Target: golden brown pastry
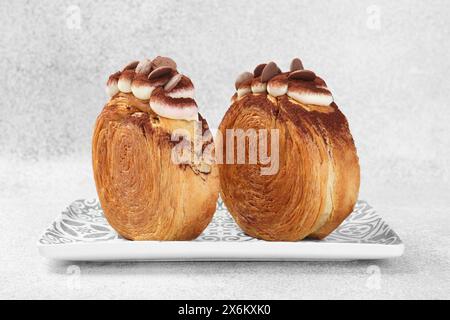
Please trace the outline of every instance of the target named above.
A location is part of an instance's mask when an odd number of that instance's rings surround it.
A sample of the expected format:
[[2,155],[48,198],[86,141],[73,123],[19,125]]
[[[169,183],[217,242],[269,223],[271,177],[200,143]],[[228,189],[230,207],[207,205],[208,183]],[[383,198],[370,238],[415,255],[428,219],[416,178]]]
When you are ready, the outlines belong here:
[[[293,59],[290,72],[282,72],[274,62],[257,66],[253,74],[247,72],[238,77],[236,84],[237,93],[232,97],[232,104],[221,122],[218,138],[222,141],[221,146],[217,145],[217,153],[221,155],[219,170],[222,197],[226,205],[240,227],[249,235],[260,239],[278,241],[294,241],[309,237],[322,239],[331,233],[352,211],[358,196],[360,180],[360,172],[357,153],[346,119],[333,101],[333,97],[324,80],[316,76],[314,72],[304,69],[300,59]],[[256,148],[261,150],[261,142],[267,138],[267,153],[258,153],[257,161],[251,162],[252,156],[250,147],[253,136],[249,133],[245,138],[245,164],[239,163],[238,139],[233,136],[231,144],[226,132],[234,132],[238,129],[255,133],[267,132],[263,140],[257,140]]]
[[158,57],[153,60],[147,59],[130,63],[121,71],[110,76],[107,83],[107,89],[110,99],[98,117],[93,135],[92,152],[94,175],[99,199],[107,220],[116,231],[125,238],[135,240],[190,240],[196,238],[209,223],[215,211],[219,189],[218,170],[214,160],[214,143],[206,121],[199,113],[194,97],[194,88],[190,78],[178,73],[176,63],[170,58]]

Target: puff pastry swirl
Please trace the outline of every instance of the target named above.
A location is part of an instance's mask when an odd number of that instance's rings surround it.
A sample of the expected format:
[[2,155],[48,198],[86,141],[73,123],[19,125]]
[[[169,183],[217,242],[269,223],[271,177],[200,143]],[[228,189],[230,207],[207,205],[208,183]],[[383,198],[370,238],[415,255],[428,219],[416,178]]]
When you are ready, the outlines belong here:
[[[159,67],[149,65],[149,61],[139,64],[134,63],[119,75],[115,74],[108,82],[108,91],[112,96],[96,120],[92,144],[92,158],[94,174],[99,199],[107,220],[116,231],[125,238],[135,240],[188,240],[195,239],[209,223],[215,211],[219,191],[218,170],[213,157],[206,158],[201,154],[193,161],[194,148],[180,149],[190,151],[184,161],[174,161],[174,151],[180,143],[190,144],[194,142],[196,129],[205,139],[199,142],[201,150],[209,148],[210,154],[214,154],[214,145],[206,120],[199,115],[194,117],[192,112],[197,108],[192,98],[170,98],[169,92],[180,92],[181,78],[173,67],[170,72],[163,71],[155,78],[144,75]],[[136,88],[152,88],[147,100],[138,99],[129,86],[142,97],[143,90],[137,92]],[[152,99],[158,102],[156,110],[164,110],[165,115],[160,115],[152,109]],[[130,79],[128,86],[117,86],[119,79],[125,80]],[[174,135],[178,130],[187,134],[174,140]],[[192,86],[190,81],[184,80],[189,90]],[[183,119],[180,115],[188,114],[190,119]],[[125,88],[126,93],[121,91],[120,87]],[[189,108],[187,113],[185,107]]]
[[[358,196],[360,180],[360,170],[355,146],[346,118],[333,101],[332,96],[324,81],[310,71],[303,70],[303,64],[294,58],[290,72],[284,73],[272,64],[259,65],[252,76],[247,73],[239,77],[236,86],[237,92],[219,127],[219,133],[224,141],[227,129],[278,130],[279,142],[279,170],[273,175],[262,175],[260,168],[266,166],[260,160],[255,164],[224,163],[219,165],[219,172],[222,198],[239,226],[249,235],[261,239],[275,241],[296,241],[308,237],[321,239],[331,233],[352,211]],[[229,152],[223,143],[223,154]],[[250,156],[246,148],[246,160]]]

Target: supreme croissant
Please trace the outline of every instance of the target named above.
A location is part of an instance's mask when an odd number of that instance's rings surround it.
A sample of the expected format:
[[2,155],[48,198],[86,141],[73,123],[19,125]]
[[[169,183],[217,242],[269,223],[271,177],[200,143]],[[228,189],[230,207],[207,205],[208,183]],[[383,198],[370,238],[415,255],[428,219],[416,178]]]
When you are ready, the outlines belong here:
[[107,82],[107,89],[110,99],[98,117],[95,126],[92,145],[92,155],[94,174],[98,194],[103,211],[110,225],[123,237],[134,240],[190,240],[196,238],[209,223],[215,211],[219,188],[218,172],[214,159],[214,144],[206,121],[198,112],[198,108],[194,98],[194,87],[190,79],[177,71],[177,65],[171,58],[157,57],[152,60],[148,59],[132,62],[119,71],[110,76]]
[[247,162],[251,157],[251,135],[246,136],[245,154],[246,164],[233,161],[239,151],[238,143],[232,143],[228,141],[220,146],[220,153],[226,155],[227,160],[219,165],[219,173],[222,197],[226,205],[240,227],[249,235],[260,239],[278,241],[294,241],[309,237],[322,239],[331,233],[352,211],[358,196],[360,180],[360,172],[356,150],[346,119],[333,101],[333,97],[324,80],[311,71],[304,70],[302,62],[298,59],[293,59],[289,72],[282,72],[274,62],[258,65],[252,73],[246,72],[239,76],[235,84],[237,92],[232,98],[232,104],[226,113],[219,127],[219,134],[223,142],[230,138],[229,132],[240,130],[244,132],[267,132],[263,140],[259,139],[255,148],[260,148],[265,138],[278,138],[267,149],[272,159],[278,158],[277,170],[265,175],[261,169],[268,165],[261,153],[255,163]]

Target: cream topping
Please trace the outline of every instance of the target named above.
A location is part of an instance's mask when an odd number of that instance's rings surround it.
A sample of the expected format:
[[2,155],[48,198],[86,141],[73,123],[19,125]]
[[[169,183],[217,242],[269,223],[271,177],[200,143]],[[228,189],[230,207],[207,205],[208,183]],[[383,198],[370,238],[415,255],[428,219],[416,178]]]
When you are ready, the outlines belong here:
[[253,79],[251,83],[251,91],[254,93],[265,93],[267,89],[267,83],[265,82],[261,82],[261,81],[260,77]]
[[134,61],[126,65],[122,70],[111,75],[108,80],[106,90],[110,98],[120,92],[127,93],[132,93],[137,99],[148,101],[149,107],[160,116],[172,119],[192,121],[193,120],[198,120],[198,108],[194,98],[194,87],[191,80],[184,75],[178,73],[176,62],[167,57],[158,56],[154,60],[146,59],[139,61]]
[[333,98],[331,93],[328,89],[316,87],[314,86],[308,87],[298,83],[299,82],[289,82],[288,88],[287,95],[297,101],[304,104],[316,105],[321,106],[329,106],[333,102]]
[[324,80],[319,77],[312,71],[308,70],[304,70],[303,65],[300,59],[296,58],[291,61],[289,72],[282,73],[274,61],[266,64],[261,64],[256,67],[253,73],[245,72],[238,77],[235,84],[237,93],[231,100],[235,101],[250,93],[258,94],[267,92],[270,96],[277,97],[285,95],[299,102],[305,104],[321,106],[329,106],[333,101],[333,97]]
[[183,75],[182,76],[180,80],[177,85],[167,92],[166,95],[172,98],[189,98],[194,99],[195,93],[193,84],[191,80],[187,77]]
[[150,99],[150,97],[153,91],[157,86],[151,84],[151,82],[150,82],[145,74],[140,74],[136,75],[132,82],[131,89],[131,91],[135,97],[142,100],[146,100]]
[[163,88],[157,88],[150,98],[150,106],[153,111],[159,115],[168,118],[172,119],[189,120],[193,120],[198,121],[198,108],[196,103],[194,99],[188,98],[174,98],[167,96]]
[[267,90],[269,94],[275,97],[282,96],[286,94],[288,89],[288,80],[286,75],[285,74],[281,74],[281,75],[276,76],[269,81],[267,86]]
[[252,92],[251,89],[251,83],[252,82],[248,81],[245,83],[241,84],[237,90],[237,96],[240,98],[247,94]]
[[123,71],[119,78],[119,80],[117,84],[117,86],[121,92],[125,92],[126,93],[131,92],[131,82],[133,81],[134,77],[134,70],[127,70]]
[[118,83],[118,82],[120,75],[120,71],[119,71],[110,76],[107,82],[107,86],[106,90],[109,96],[111,97],[115,95],[119,92]]

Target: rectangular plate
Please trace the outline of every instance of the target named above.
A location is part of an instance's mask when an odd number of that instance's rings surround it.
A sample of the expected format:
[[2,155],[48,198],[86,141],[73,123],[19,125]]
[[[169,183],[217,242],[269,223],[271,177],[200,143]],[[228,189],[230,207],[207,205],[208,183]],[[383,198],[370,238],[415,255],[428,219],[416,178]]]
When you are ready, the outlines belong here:
[[331,234],[323,240],[304,240],[296,242],[268,242],[247,236],[236,224],[221,200],[217,202],[217,210],[210,224],[198,238],[192,241],[131,241],[124,239],[115,232],[105,219],[98,200],[77,200],[70,205],[47,229],[38,241],[38,250],[44,257],[61,260],[95,261],[122,260],[193,261],[223,261],[230,260],[279,261],[283,260],[300,261],[378,259],[397,257],[403,254],[404,246],[399,237],[365,201],[358,201],[352,214]]

